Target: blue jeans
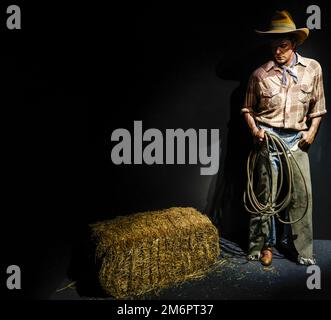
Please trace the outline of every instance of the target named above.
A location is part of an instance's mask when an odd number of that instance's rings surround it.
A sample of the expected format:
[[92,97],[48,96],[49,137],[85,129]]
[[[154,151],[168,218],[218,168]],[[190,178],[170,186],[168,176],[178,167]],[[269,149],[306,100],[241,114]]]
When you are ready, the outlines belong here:
[[[294,132],[285,131],[281,128],[275,128],[266,126],[262,124],[259,124],[259,127],[278,136],[280,138],[281,138],[290,149],[294,147],[298,143],[302,136],[302,132],[298,131],[299,132],[293,131]],[[270,233],[265,245],[268,246],[276,246],[276,228],[275,219],[272,215],[271,220],[271,226]],[[290,226],[291,225],[285,224],[281,242],[286,245],[289,245],[291,231]],[[273,167],[278,177],[279,167],[279,158],[275,155],[270,155],[270,159]],[[272,145],[269,145],[269,152],[275,152],[275,151]],[[285,212],[285,219],[288,219],[288,214],[289,213]]]

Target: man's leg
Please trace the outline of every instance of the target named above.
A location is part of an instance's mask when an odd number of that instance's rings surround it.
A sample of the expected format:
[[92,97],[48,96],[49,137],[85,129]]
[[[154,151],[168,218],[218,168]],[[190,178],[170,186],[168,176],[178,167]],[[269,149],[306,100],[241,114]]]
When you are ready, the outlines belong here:
[[[301,176],[299,169],[292,158],[291,159],[293,166],[293,184],[294,188],[292,196],[292,199],[289,210],[289,216],[292,221],[301,217],[305,213],[305,215],[300,221],[291,225],[293,242],[297,252],[298,252],[298,262],[304,264],[314,264],[313,253],[313,240],[312,217],[312,192],[310,170],[308,153],[299,149],[293,152],[294,157],[298,164],[302,173]],[[307,207],[306,213],[304,211]]]
[[[266,245],[273,246],[275,241],[274,226],[275,221],[266,215],[251,215],[250,221],[249,240],[249,253],[248,258],[253,260],[260,259],[261,251]],[[270,192],[273,192],[273,198],[276,192],[277,184],[277,172],[274,167],[271,168],[273,177],[273,181],[272,190],[270,190],[270,186],[271,180],[268,159],[264,157],[260,157],[257,168],[258,182],[257,181],[256,194],[257,198],[260,203],[265,204],[267,203],[270,196]]]

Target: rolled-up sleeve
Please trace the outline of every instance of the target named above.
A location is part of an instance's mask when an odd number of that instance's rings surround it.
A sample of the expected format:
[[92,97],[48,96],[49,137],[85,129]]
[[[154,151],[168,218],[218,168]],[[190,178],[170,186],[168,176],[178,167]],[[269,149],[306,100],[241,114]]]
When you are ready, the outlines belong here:
[[323,84],[323,78],[322,69],[320,65],[318,64],[314,81],[314,83],[311,102],[307,116],[307,119],[309,119],[321,116],[327,113],[325,101],[324,89]]
[[253,113],[253,108],[256,104],[257,103],[256,84],[257,84],[256,77],[253,75],[252,75],[249,80],[243,105],[241,109],[241,114],[246,113]]

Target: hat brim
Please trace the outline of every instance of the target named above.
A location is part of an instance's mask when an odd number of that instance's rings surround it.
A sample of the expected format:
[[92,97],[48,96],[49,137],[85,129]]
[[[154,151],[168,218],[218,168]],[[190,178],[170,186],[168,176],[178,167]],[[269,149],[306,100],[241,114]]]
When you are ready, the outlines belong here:
[[299,45],[303,43],[307,38],[309,34],[309,29],[307,28],[299,28],[301,29],[289,30],[275,30],[263,31],[255,30],[255,32],[262,35],[283,34],[283,35],[288,34],[295,34],[297,38],[297,44]]

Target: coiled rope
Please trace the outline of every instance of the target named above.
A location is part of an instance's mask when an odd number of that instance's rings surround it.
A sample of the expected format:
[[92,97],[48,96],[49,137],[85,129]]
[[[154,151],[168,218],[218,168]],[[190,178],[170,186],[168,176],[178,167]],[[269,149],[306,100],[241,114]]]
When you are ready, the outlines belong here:
[[[251,214],[265,216],[275,216],[281,223],[288,224],[293,224],[303,219],[307,212],[308,206],[308,189],[302,172],[299,165],[290,149],[282,139],[275,134],[265,131],[265,144],[261,147],[252,149],[247,160],[247,186],[243,197],[245,209]],[[296,165],[303,180],[306,194],[306,206],[303,215],[295,220],[289,221],[281,218],[280,213],[284,211],[289,205],[291,201],[293,188],[293,163]],[[265,157],[262,152],[265,147],[268,154],[267,169],[270,178],[269,181],[269,194],[266,203],[260,203],[254,191],[254,173],[260,156],[261,157]],[[274,200],[273,197],[273,182],[272,167],[270,149],[270,145],[272,146],[278,159],[279,165],[279,180]],[[288,188],[287,192],[282,200],[279,200],[280,193],[285,180],[286,178]],[[293,162],[290,159],[292,156]]]

